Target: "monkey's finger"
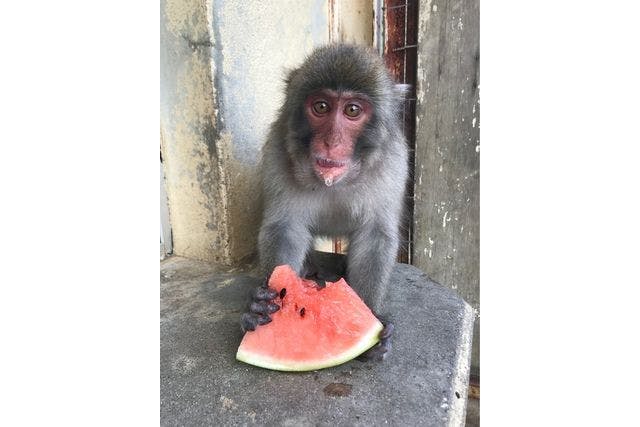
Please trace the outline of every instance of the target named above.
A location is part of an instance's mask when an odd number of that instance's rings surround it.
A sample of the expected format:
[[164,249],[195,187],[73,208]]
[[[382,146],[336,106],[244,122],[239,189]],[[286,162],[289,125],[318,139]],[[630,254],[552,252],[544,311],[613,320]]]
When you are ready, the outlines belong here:
[[263,288],[268,288],[268,284],[270,279],[271,274],[270,273],[266,275],[265,278],[260,286]]
[[356,358],[358,360],[363,362],[366,361],[382,361],[390,350],[391,348],[391,343],[390,339],[384,339],[386,340],[381,340],[381,342]]
[[272,321],[271,317],[267,314],[261,315],[254,313],[244,313],[241,318],[241,327],[243,332],[250,331],[254,331],[257,326],[266,324]]
[[383,323],[384,326],[382,330],[379,335],[379,338],[382,340],[388,339],[392,334],[394,330],[394,324],[390,322],[386,322],[388,323]]
[[258,287],[253,290],[252,294],[252,298],[257,301],[266,301],[274,299],[278,296],[278,292],[270,288]]
[[241,318],[241,327],[243,332],[250,331],[254,331],[258,324],[258,316],[252,313],[244,313]]
[[382,361],[390,350],[392,349],[391,336],[395,328],[393,323],[383,319],[377,316],[383,324],[383,328],[379,334],[380,342],[376,345],[358,357],[357,360],[364,361]]
[[273,320],[272,319],[269,315],[261,315],[263,316],[258,316],[258,324],[260,325],[264,325],[269,323]]
[[319,289],[322,289],[326,287],[326,280],[320,277],[322,275],[316,270],[315,270],[307,272],[302,275],[305,279],[314,281]]
[[319,270],[314,270],[303,275],[304,278],[306,279],[315,281],[319,288],[323,288],[326,286],[326,282],[335,282],[339,280],[342,276],[333,272],[329,270],[325,271]]
[[382,352],[383,357],[391,351],[392,347],[392,342],[390,338],[386,338],[381,340],[379,345],[380,349]]
[[316,278],[312,280],[314,280],[319,289],[322,289],[326,287],[326,281],[322,279]]
[[321,271],[319,270],[316,274],[317,279],[320,279],[325,281],[334,282],[340,280],[341,276],[337,274],[330,271]]
[[252,313],[266,315],[273,313],[279,310],[280,306],[277,304],[264,301],[258,302],[252,302],[250,306],[250,310]]

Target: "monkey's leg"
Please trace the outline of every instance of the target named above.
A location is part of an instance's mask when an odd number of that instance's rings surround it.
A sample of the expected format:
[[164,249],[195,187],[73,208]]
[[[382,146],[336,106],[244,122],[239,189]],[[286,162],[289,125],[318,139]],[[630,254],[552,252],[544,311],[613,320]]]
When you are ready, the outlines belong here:
[[[348,254],[348,280],[350,284],[374,312],[381,312],[383,307],[390,275],[393,267],[398,246],[397,234],[392,230],[383,227],[373,228],[358,230],[351,236]],[[395,325],[375,314],[385,326],[380,334],[380,343],[360,356],[359,359],[382,360],[387,352],[391,349],[391,337]]]

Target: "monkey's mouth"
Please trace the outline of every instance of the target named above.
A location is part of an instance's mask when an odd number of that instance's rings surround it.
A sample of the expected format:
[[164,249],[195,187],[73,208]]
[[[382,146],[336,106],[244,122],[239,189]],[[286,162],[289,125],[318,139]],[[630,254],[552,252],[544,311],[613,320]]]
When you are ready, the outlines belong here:
[[336,160],[323,157],[315,156],[314,170],[319,178],[324,181],[325,185],[330,186],[341,179],[346,173],[349,167],[349,160]]
[[326,158],[316,157],[316,164],[321,168],[337,168],[344,167],[346,166],[348,162],[346,161],[342,161],[334,160]]

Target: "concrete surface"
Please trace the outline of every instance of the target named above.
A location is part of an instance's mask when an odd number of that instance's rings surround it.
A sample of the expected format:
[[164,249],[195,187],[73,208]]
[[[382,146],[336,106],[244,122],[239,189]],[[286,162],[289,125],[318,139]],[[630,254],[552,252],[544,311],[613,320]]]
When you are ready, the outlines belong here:
[[242,336],[239,326],[240,314],[246,310],[248,294],[260,281],[252,270],[219,270],[205,263],[172,256],[161,262],[161,424],[165,426],[182,425],[290,425],[294,426],[321,425],[429,425],[464,425],[474,312],[455,292],[430,280],[423,272],[409,265],[397,264],[392,277],[394,285],[384,312],[396,325],[392,353],[381,363],[352,361],[337,367],[306,373],[286,373],[266,370],[235,361],[235,353]]

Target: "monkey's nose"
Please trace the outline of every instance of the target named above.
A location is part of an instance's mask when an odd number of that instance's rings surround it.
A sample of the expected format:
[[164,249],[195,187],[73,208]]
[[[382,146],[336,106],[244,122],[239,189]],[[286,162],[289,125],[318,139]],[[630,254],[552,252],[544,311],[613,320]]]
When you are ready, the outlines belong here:
[[329,148],[332,148],[338,146],[342,144],[342,141],[338,138],[328,138],[324,140],[325,145]]

